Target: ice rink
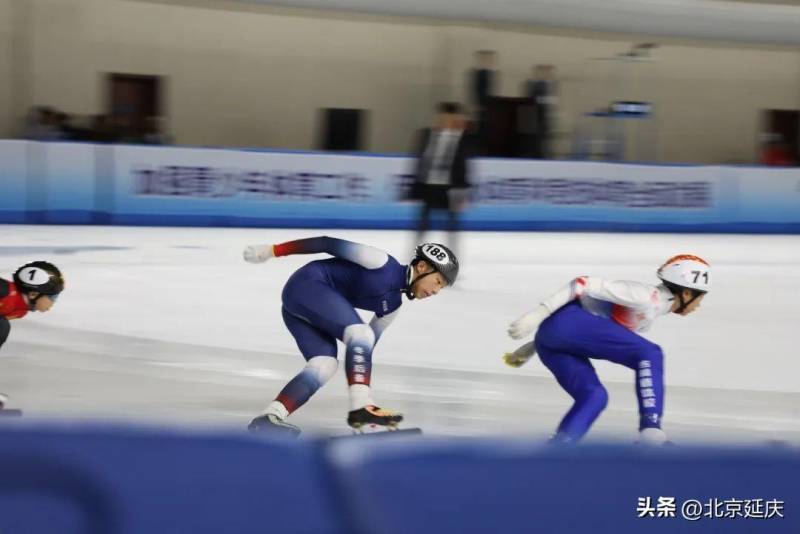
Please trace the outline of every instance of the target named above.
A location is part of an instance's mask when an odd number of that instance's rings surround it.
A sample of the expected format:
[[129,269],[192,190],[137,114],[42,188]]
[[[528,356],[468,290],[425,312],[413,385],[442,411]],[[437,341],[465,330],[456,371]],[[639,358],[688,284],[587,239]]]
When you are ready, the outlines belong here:
[[[665,316],[645,335],[665,350],[667,394],[664,428],[673,440],[760,443],[774,439],[800,444],[800,362],[796,347],[800,289],[800,236],[562,233],[474,233],[460,234],[462,277],[456,286],[427,301],[404,303],[400,316],[380,340],[374,354],[373,386],[377,403],[406,413],[408,426],[420,426],[429,433],[453,435],[521,435],[545,439],[571,403],[538,359],[516,371],[501,364],[501,355],[517,345],[505,335],[506,324],[578,274],[654,282],[656,267],[674,253],[695,253],[708,259],[714,268],[714,289],[697,312],[690,317]],[[280,291],[290,272],[315,257],[297,255],[254,266],[241,261],[241,249],[247,244],[279,242],[323,233],[384,248],[403,262],[409,259],[413,236],[409,232],[0,225],[0,276],[7,278],[22,262],[50,259],[64,271],[68,287],[52,311],[13,321],[10,339],[0,352],[0,389],[30,418],[101,418],[167,425],[243,428],[304,363],[280,317]],[[637,416],[631,371],[600,361],[596,366],[611,395],[610,405],[592,430],[591,439],[635,440]],[[341,367],[337,376],[291,419],[309,431],[344,432],[347,406],[344,376]]]

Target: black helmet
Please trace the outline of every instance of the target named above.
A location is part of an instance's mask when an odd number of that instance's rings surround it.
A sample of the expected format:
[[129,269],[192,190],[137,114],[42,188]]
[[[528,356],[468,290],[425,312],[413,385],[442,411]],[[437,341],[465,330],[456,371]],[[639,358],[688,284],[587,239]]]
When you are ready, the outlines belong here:
[[46,261],[36,261],[26,264],[21,267],[14,273],[13,278],[15,284],[22,293],[35,292],[40,294],[49,296],[56,295],[63,291],[64,287],[64,280],[62,274],[56,266]]
[[449,286],[454,285],[458,276],[459,268],[458,260],[454,253],[447,247],[441,244],[435,243],[424,243],[417,246],[411,264],[414,265],[420,260],[424,260],[428,263],[447,280]]

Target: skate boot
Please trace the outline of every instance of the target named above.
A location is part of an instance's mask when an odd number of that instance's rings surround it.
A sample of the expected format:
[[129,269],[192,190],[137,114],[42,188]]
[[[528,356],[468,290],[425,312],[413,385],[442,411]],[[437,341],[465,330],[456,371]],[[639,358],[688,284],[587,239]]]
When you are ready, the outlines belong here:
[[349,426],[359,432],[366,427],[373,427],[380,426],[385,427],[389,430],[396,430],[397,426],[403,419],[402,414],[382,409],[373,405],[368,405],[360,409],[349,412],[347,421]]
[[284,434],[293,437],[297,437],[301,432],[300,428],[284,421],[273,414],[266,414],[253,419],[248,426],[248,430],[252,432],[275,432]]

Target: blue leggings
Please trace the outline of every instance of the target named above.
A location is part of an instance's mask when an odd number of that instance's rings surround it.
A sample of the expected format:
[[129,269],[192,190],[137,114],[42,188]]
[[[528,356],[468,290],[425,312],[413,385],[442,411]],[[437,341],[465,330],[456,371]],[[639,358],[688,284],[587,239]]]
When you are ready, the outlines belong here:
[[[350,302],[330,284],[323,269],[313,263],[305,266],[294,273],[287,282],[282,293],[282,316],[305,360],[321,356],[337,357],[337,339],[343,340],[345,327],[364,323]],[[322,385],[315,373],[306,368],[293,378],[276,397],[291,413],[305,403]],[[370,384],[372,345],[355,344],[346,348],[345,368],[349,383]]]
[[558,428],[558,437],[576,441],[584,435],[607,405],[608,394],[591,363],[590,358],[606,360],[626,366],[636,372],[636,389],[640,417],[639,428],[660,427],[664,403],[663,366],[663,354],[659,346],[609,319],[596,316],[582,309],[579,303],[575,301],[559,309],[539,326],[535,339],[535,346],[540,359],[574,400],[574,404],[564,417]]

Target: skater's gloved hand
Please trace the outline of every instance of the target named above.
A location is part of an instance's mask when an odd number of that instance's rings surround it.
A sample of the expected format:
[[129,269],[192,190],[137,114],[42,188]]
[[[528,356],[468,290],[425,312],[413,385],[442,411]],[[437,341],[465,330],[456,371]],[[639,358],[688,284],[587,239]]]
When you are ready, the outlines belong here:
[[523,345],[514,351],[509,353],[505,353],[502,360],[508,365],[515,368],[519,368],[523,365],[535,354],[535,350],[533,342],[530,342]]
[[274,252],[273,245],[252,245],[245,248],[243,252],[244,260],[250,263],[262,263],[274,257]]
[[508,335],[513,339],[521,339],[530,336],[538,327],[540,323],[550,315],[550,311],[545,306],[541,305],[520,317],[509,325],[508,330]]
[[0,394],[0,409],[3,409],[5,405],[8,401],[8,397],[5,394],[1,393]]

